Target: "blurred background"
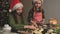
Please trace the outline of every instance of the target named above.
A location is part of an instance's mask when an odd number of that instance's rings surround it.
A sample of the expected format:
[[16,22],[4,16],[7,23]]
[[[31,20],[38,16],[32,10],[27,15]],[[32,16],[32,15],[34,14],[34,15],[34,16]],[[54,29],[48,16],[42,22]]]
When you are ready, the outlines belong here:
[[[60,0],[44,0],[44,2],[42,6],[42,8],[43,8],[45,12],[45,16],[46,22],[46,24],[49,19],[50,18],[54,18],[58,19],[58,22],[60,25],[59,21],[60,23],[60,3],[59,5],[60,1]],[[9,9],[9,6],[10,0],[0,0],[0,24],[4,23],[8,23],[7,18],[8,20],[8,16],[7,13]],[[23,13],[24,21],[27,22],[27,18],[29,10],[32,8],[32,0],[21,0],[21,1],[24,5],[24,6],[23,12],[25,13]]]
[[[44,8],[45,14],[46,23],[48,23],[48,20],[51,18],[56,18],[58,20],[58,24],[60,24],[60,0],[44,0],[44,2],[42,6],[43,10]],[[8,20],[8,11],[9,13],[8,9],[9,11],[9,6],[10,0],[0,0],[0,26],[2,26],[7,23],[9,23]],[[32,8],[32,0],[22,0],[20,1],[24,4],[23,15],[24,18],[23,18],[26,24],[27,22],[27,18],[29,10]],[[0,34],[1,34],[1,33],[0,32]]]

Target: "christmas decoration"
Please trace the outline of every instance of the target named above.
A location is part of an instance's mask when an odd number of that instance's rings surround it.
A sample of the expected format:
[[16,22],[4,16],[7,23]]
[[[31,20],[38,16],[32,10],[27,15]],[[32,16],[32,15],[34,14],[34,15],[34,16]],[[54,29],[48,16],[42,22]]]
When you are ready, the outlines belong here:
[[9,4],[10,0],[0,0],[0,23],[2,28],[4,25],[4,24],[8,23],[8,16],[7,12],[8,14]]

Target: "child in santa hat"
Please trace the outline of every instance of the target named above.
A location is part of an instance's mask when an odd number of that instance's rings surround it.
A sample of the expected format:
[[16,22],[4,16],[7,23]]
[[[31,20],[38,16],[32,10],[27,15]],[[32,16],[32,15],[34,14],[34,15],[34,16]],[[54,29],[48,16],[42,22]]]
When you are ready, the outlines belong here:
[[23,4],[18,0],[11,0],[9,12],[10,12],[9,15],[9,23],[12,28],[12,29],[19,30],[23,30],[23,28],[35,29],[35,27],[34,26],[26,25],[25,25],[22,14]]
[[44,10],[42,8],[43,0],[34,0],[32,1],[33,5],[33,8],[29,11],[28,18],[28,22],[29,22],[33,23],[37,28],[39,25],[43,25],[45,20],[44,14]]

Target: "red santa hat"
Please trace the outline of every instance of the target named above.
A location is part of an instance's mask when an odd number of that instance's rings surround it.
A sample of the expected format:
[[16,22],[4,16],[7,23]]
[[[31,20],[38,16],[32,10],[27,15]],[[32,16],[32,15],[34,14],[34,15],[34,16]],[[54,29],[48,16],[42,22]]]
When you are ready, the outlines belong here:
[[19,1],[21,0],[11,0],[10,5],[10,7],[9,12],[13,11],[20,7],[23,7],[23,4]]
[[[33,0],[33,3],[37,2],[39,0]],[[43,0],[41,0],[42,2],[43,4]]]

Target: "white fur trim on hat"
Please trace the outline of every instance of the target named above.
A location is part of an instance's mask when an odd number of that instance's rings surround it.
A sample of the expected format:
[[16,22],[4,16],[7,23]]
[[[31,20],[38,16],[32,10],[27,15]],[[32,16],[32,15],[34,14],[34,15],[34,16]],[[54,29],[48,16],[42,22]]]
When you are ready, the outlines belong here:
[[18,3],[15,5],[14,6],[12,10],[13,11],[20,7],[23,7],[23,4],[22,3]]
[[[39,0],[33,0],[33,4],[34,3]],[[42,2],[43,4],[43,0],[41,0]]]

